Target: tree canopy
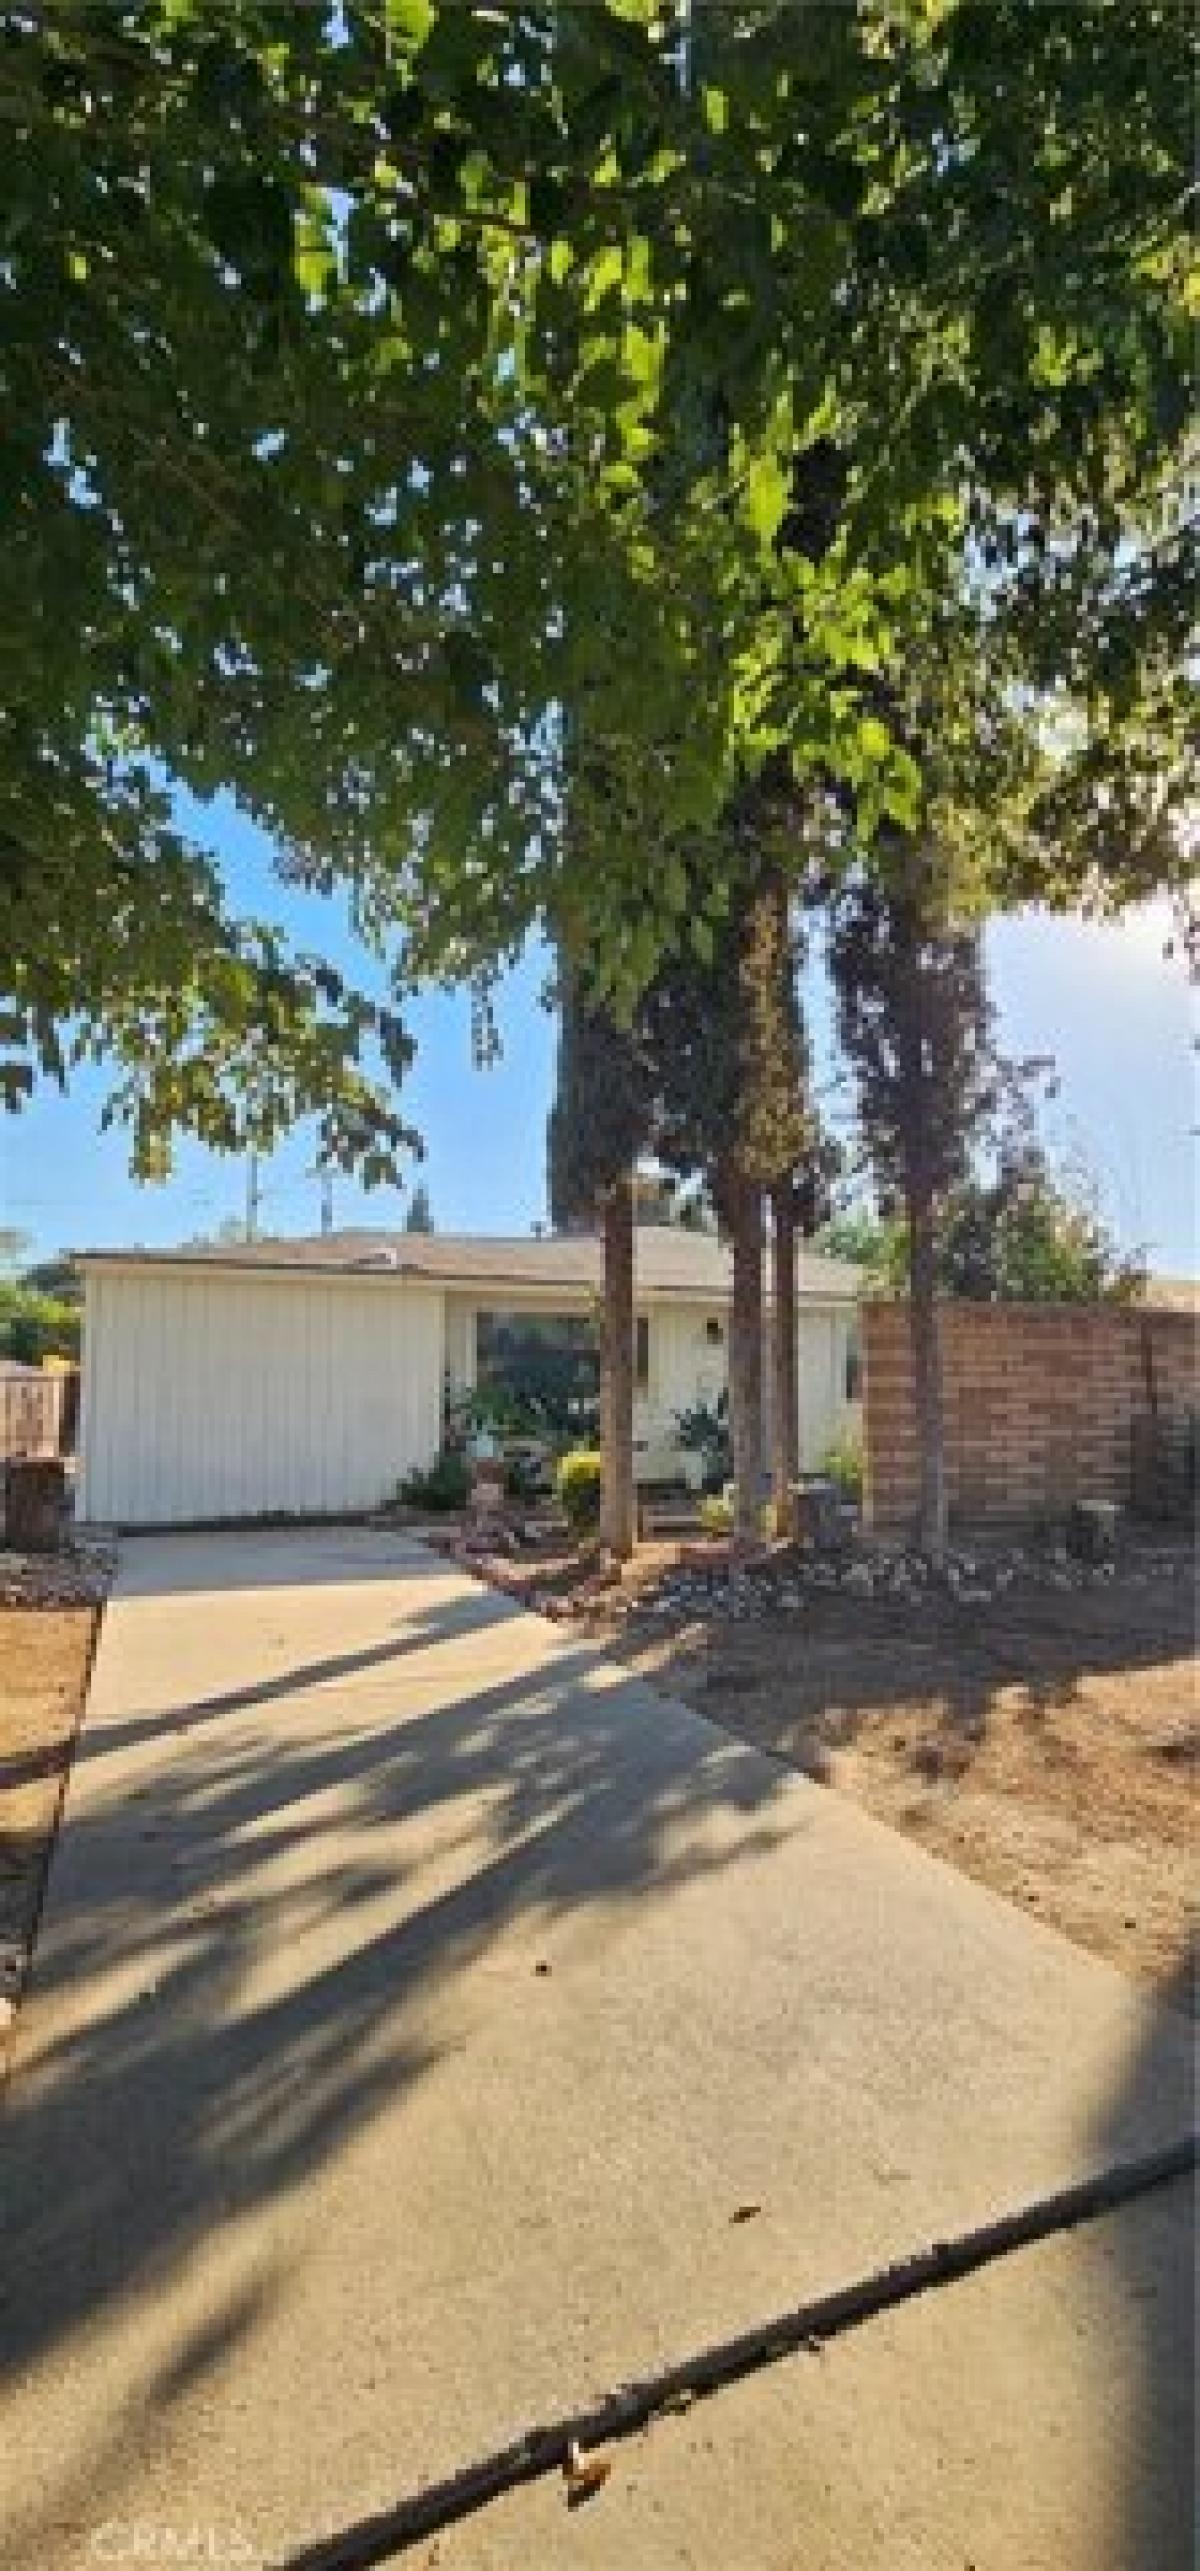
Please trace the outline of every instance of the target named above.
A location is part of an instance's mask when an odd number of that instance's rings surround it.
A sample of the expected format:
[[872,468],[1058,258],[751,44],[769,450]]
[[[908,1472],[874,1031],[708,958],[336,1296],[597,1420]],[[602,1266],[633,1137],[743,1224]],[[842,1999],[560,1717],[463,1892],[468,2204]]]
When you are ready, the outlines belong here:
[[[1139,1291],[1144,1273],[1141,1258],[1121,1250],[1087,1174],[1058,1167],[1042,1145],[1032,1141],[984,1166],[977,1163],[947,1198],[936,1226],[935,1280],[942,1294],[983,1301],[1086,1302],[1129,1299]],[[907,1292],[910,1249],[902,1217],[881,1218],[862,1209],[832,1218],[820,1235],[821,1248],[858,1264],[876,1291]]]
[[[466,0],[297,8],[277,0],[59,0],[0,13],[3,473],[0,961],[9,1095],[80,1049],[108,1055],[146,1168],[179,1122],[224,1143],[316,1109],[329,1151],[380,1175],[405,1135],[389,1086],[407,1051],[401,1022],[228,908],[215,870],[172,824],[166,786],[231,787],[310,882],[350,885],[363,935],[404,939],[404,974],[485,972],[548,914],[585,970],[624,1007],[672,943],[710,928],[725,895],[718,855],[702,901],[670,849],[772,761],[834,784],[867,851],[884,823],[920,824],[928,781],[879,689],[948,611],[977,630],[1006,721],[1027,716],[1034,736],[1019,889],[1072,898],[1093,878],[1123,899],[1184,866],[1173,826],[1186,783],[1183,643],[1197,565],[1183,471],[1196,291],[1187,226],[1194,29],[1172,0],[866,0],[838,9],[771,0],[688,11],[631,0],[505,11]],[[589,745],[562,829],[564,711]],[[826,520],[807,538],[816,456]]]

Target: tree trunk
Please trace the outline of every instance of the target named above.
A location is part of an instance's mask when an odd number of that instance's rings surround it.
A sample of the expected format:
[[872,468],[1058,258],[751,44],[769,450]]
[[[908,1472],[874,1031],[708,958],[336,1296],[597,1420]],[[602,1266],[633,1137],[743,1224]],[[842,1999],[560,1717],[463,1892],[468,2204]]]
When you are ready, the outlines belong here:
[[776,1533],[789,1536],[794,1532],[794,1488],[799,1474],[799,1435],[796,1282],[796,1224],[794,1188],[790,1174],[772,1192],[773,1213],[774,1285],[772,1324],[773,1396],[772,1404],[773,1480]]
[[763,1471],[763,1305],[762,1190],[744,1179],[734,1188],[732,1232],[733,1267],[729,1383],[734,1486],[734,1536],[739,1545],[754,1545],[760,1538]]
[[635,1547],[635,1511],[633,1470],[633,1419],[635,1360],[634,1261],[634,1215],[632,1181],[627,1172],[607,1190],[603,1202],[603,1298],[600,1359],[600,1434],[603,1465],[601,1535],[606,1548],[618,1559],[628,1559]]
[[919,1509],[918,1538],[922,1551],[935,1563],[944,1556],[947,1538],[947,1514],[940,1337],[936,1299],[935,1216],[931,1193],[913,1185],[906,1194],[909,1241],[910,1316],[915,1421],[919,1463]]

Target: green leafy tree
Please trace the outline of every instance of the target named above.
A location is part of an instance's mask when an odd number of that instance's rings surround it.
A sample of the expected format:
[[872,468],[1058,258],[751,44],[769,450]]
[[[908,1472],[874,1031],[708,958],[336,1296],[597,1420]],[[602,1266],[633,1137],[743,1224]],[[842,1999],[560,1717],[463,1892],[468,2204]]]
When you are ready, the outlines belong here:
[[28,1365],[40,1365],[45,1356],[55,1355],[78,1360],[80,1354],[82,1318],[79,1304],[36,1292],[23,1283],[0,1280],[0,1354]]
[[[872,688],[945,588],[1055,715],[1021,885],[1067,901],[1092,877],[1119,899],[1184,870],[1176,821],[1187,780],[1184,632],[1194,594],[1196,526],[1181,503],[1196,298],[1188,228],[1194,30],[1160,0],[1028,8],[1025,0],[694,12],[692,77],[682,79],[682,18],[642,0],[542,12],[474,5],[267,11],[255,0],[151,0],[135,13],[62,1],[7,14],[2,56],[7,541],[0,559],[0,765],[5,831],[0,933],[9,1096],[87,1053],[108,1059],[142,1168],[160,1167],[174,1126],[239,1147],[314,1111],[327,1153],[380,1176],[404,1138],[390,1093],[403,1030],[314,961],[230,913],[213,870],[173,825],[161,780],[232,790],[282,841],[304,881],[348,888],[364,936],[406,935],[408,972],[487,976],[538,920],[565,921],[603,990],[632,1006],[662,953],[721,916],[723,865],[700,888],[658,853],[716,825],[734,786],[781,758],[800,781],[834,774],[854,797],[861,857],[886,823],[924,830],[924,771]],[[789,539],[795,460],[822,445],[841,458],[833,528],[817,557]],[[562,828],[561,710],[585,724],[601,777]]]
[[860,1267],[868,1286],[877,1283],[894,1284],[898,1273],[894,1251],[897,1228],[893,1223],[886,1223],[874,1212],[861,1205],[831,1212],[816,1232],[815,1245],[821,1254]]
[[[1131,1299],[1142,1289],[1145,1263],[1139,1254],[1124,1251],[1103,1214],[1095,1188],[1083,1173],[1058,1171],[1039,1144],[1004,1154],[993,1168],[976,1167],[948,1196],[936,1225],[935,1280],[939,1294],[983,1301],[1078,1302]],[[909,1244],[905,1221],[861,1214],[832,1218],[818,1237],[822,1250],[860,1266],[869,1291],[908,1292]]]
[[991,1174],[974,1173],[949,1198],[938,1230],[937,1275],[942,1292],[987,1301],[1082,1302],[1131,1299],[1144,1283],[1144,1260],[1123,1252],[1104,1218],[1093,1187],[1085,1179],[1057,1174],[1036,1139],[1026,1138],[1015,1144],[1006,1138]]
[[22,1268],[20,1281],[25,1289],[68,1304],[82,1305],[84,1290],[82,1272],[76,1260],[65,1253]]

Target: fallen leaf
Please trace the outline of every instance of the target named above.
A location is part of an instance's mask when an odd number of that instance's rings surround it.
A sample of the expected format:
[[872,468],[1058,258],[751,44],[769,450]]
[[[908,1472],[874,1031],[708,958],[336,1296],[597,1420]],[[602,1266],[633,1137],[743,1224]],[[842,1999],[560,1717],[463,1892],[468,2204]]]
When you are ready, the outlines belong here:
[[612,2459],[601,2451],[585,2452],[577,2441],[572,2441],[567,2451],[563,2469],[568,2488],[568,2506],[573,2507],[581,2505],[596,2495],[611,2475]]

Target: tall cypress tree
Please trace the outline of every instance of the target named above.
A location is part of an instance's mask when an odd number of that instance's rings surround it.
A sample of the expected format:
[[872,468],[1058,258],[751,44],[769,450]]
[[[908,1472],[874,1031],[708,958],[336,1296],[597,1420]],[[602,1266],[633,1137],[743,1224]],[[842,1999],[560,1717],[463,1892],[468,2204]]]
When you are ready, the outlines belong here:
[[803,956],[789,885],[781,870],[769,871],[754,909],[742,967],[746,1117],[755,1158],[765,1177],[772,1232],[771,1361],[771,1472],[777,1530],[791,1531],[800,1448],[797,1285],[797,1243],[811,1236],[826,1213],[837,1154],[822,1125],[813,1092],[811,1049],[800,1003],[799,974]]
[[[787,888],[767,842],[763,800],[758,792],[733,800],[726,823],[740,849],[736,888],[724,918],[705,950],[690,943],[665,964],[642,1002],[643,1054],[656,1096],[656,1149],[670,1168],[702,1176],[734,1254],[729,1373],[737,1533],[744,1542],[757,1535],[764,1474],[763,1359],[763,1251],[766,1196],[801,1164],[813,1138]],[[776,1418],[795,1414],[795,1355],[789,1383],[776,1377]],[[794,1479],[794,1428],[785,1472],[780,1481]],[[795,1348],[794,1282],[788,1324]],[[693,868],[703,864],[701,851],[692,852]]]
[[852,881],[836,906],[829,950],[841,1043],[854,1071],[860,1125],[883,1210],[898,1205],[907,1221],[912,1359],[920,1476],[918,1540],[935,1560],[945,1549],[947,1522],[940,1348],[935,1290],[937,1218],[948,1194],[967,1174],[971,1144],[994,1105],[998,1074],[979,927],[956,921],[944,870],[935,849],[892,834],[886,850],[887,874]]
[[603,1280],[600,1331],[600,1434],[603,1465],[601,1537],[618,1559],[631,1554],[636,1536],[633,1468],[634,1312],[634,1240],[633,1169],[650,1121],[648,1084],[637,1036],[619,1025],[610,1010],[588,994],[581,977],[563,955],[559,961],[560,1029],[556,1093],[548,1124],[549,1201],[556,1228],[582,1222],[599,1228],[602,1242]]

